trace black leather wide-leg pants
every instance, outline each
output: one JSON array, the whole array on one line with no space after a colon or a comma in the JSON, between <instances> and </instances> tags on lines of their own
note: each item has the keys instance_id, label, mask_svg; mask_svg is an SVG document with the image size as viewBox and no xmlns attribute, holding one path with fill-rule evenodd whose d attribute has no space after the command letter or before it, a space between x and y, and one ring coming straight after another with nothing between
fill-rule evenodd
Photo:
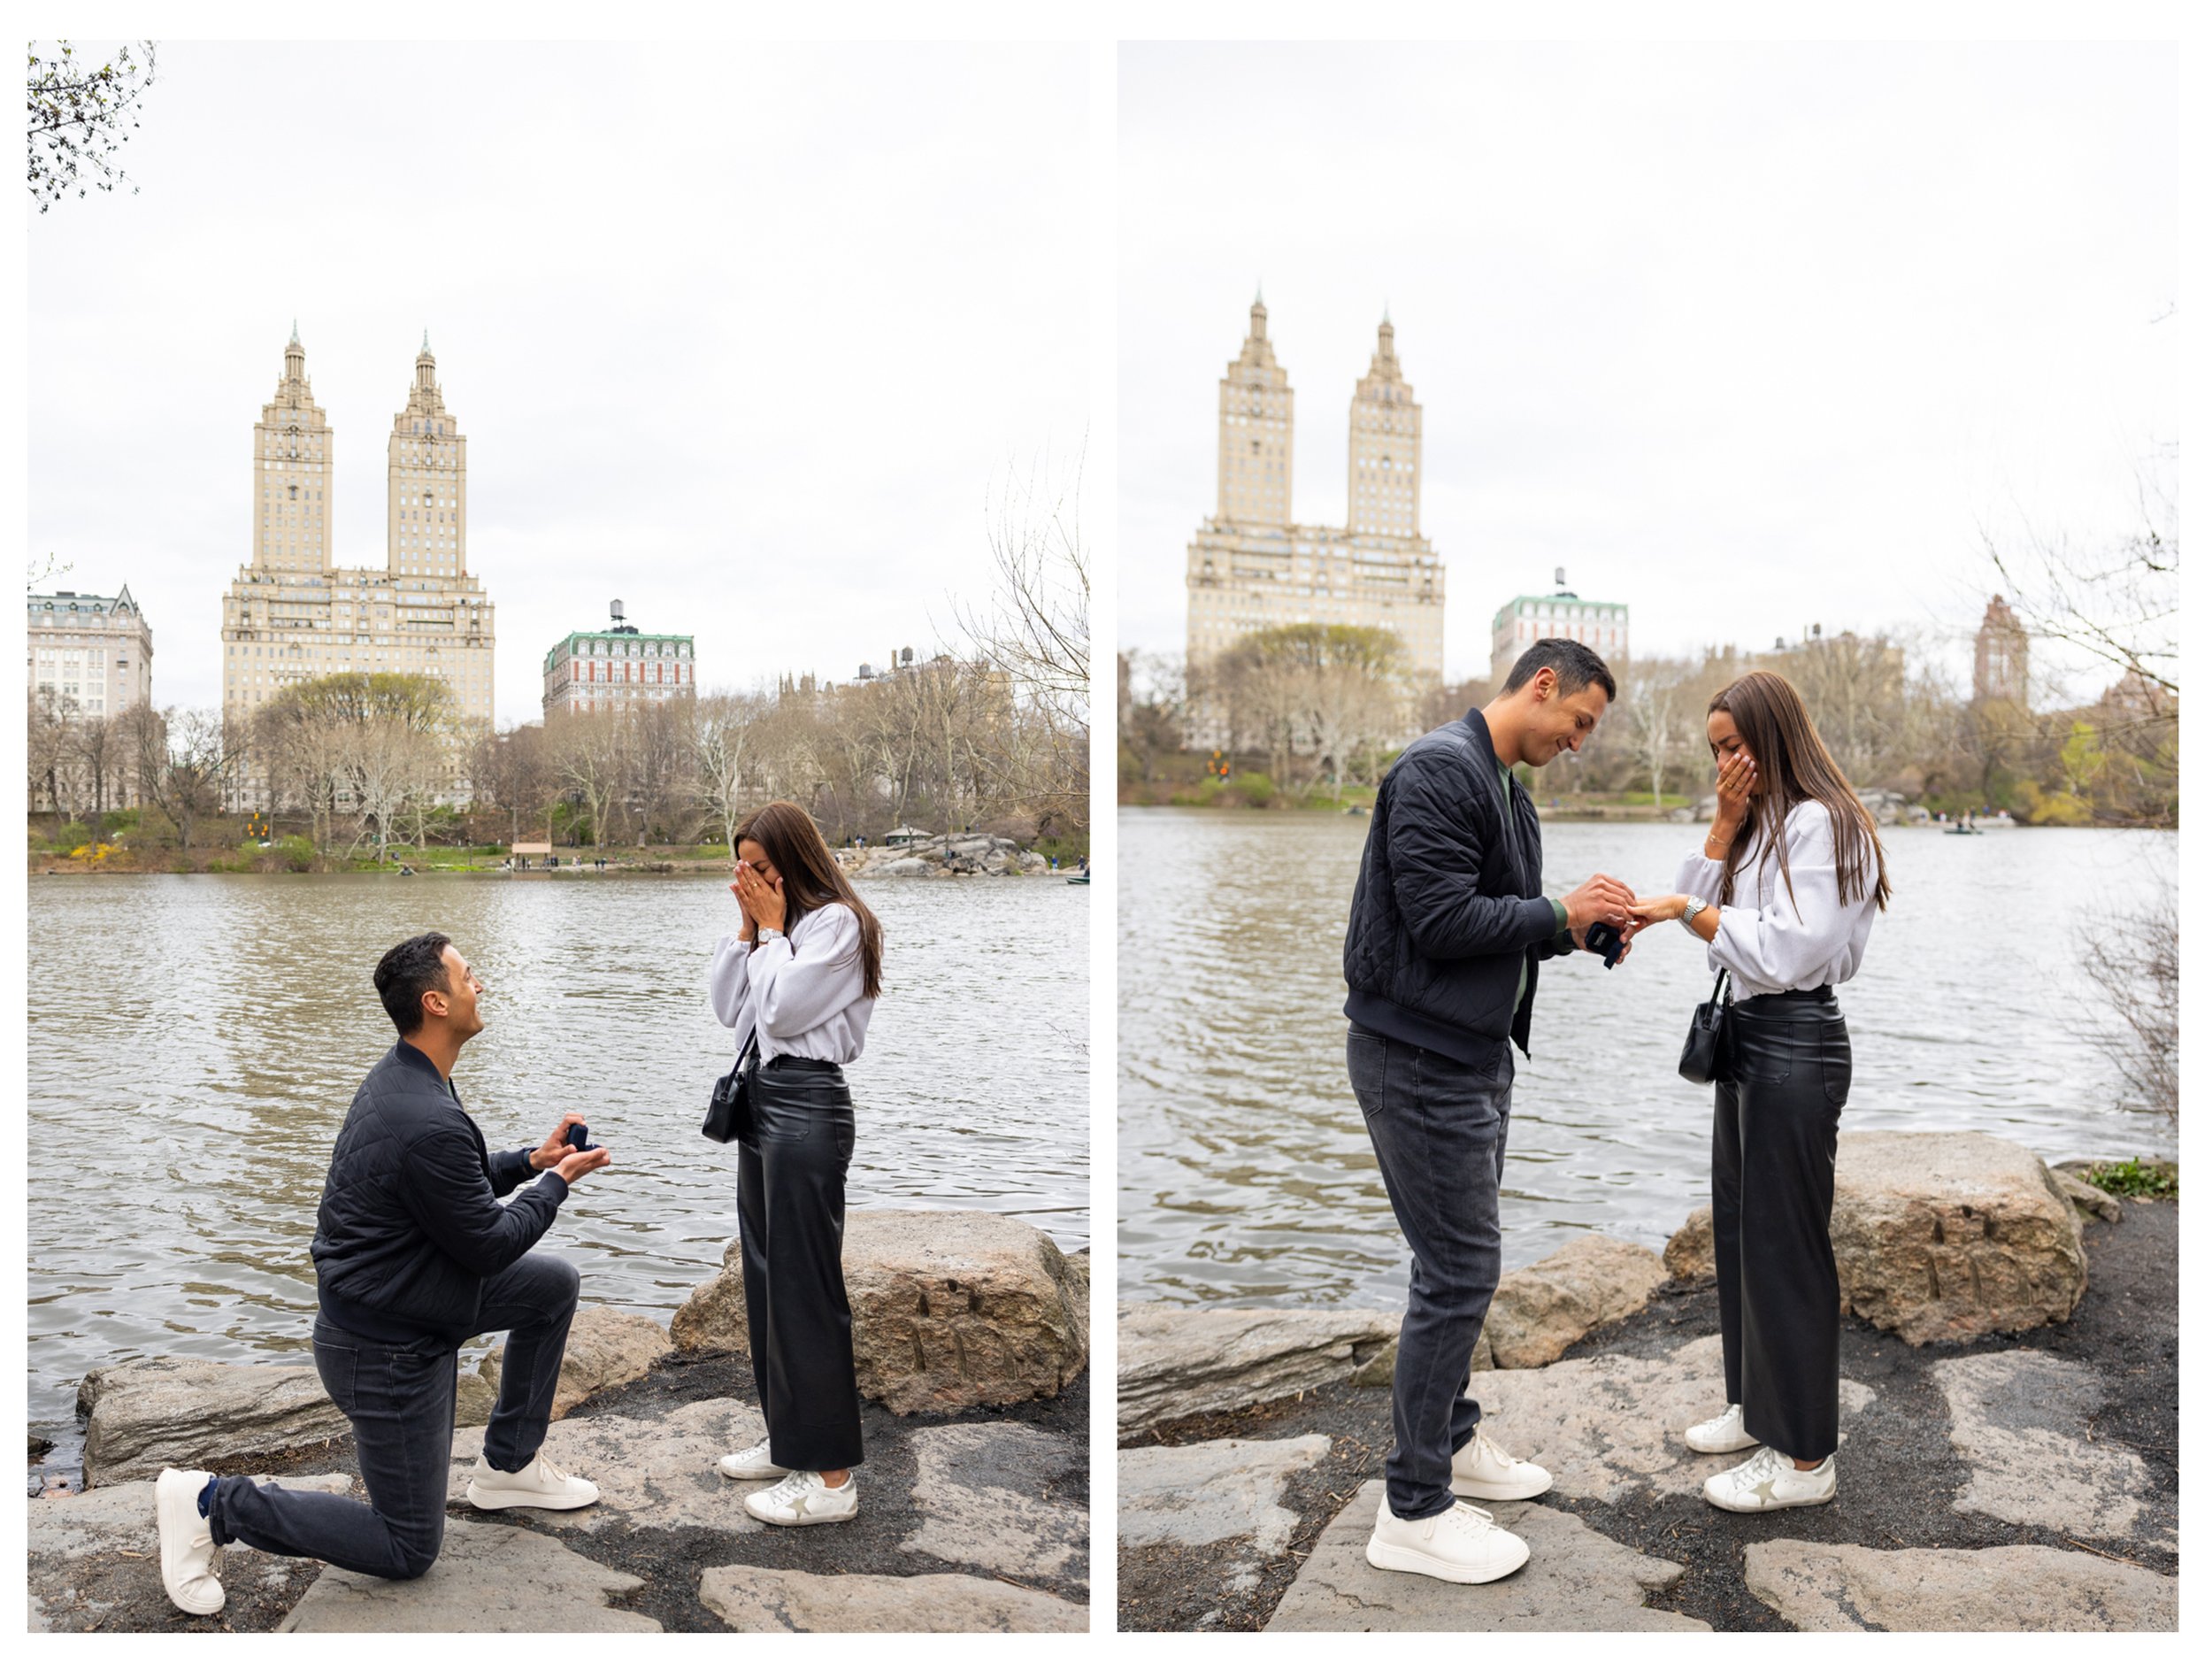
<instances>
[{"instance_id":1,"label":"black leather wide-leg pants","mask_svg":"<svg viewBox=\"0 0 2212 1663\"><path fill-rule=\"evenodd\" d=\"M1830 1232L1838 1128L1853 1074L1848 1029L1831 991L1823 997L1785 995L1745 1000L1730 1008L1721 1082L1717 1083L1712 1150L1714 1238L1728 1401L1742 1405L1746 1433L1786 1455L1816 1462L1834 1452L1839 1437L1839 1289Z\"/></svg>"}]
</instances>

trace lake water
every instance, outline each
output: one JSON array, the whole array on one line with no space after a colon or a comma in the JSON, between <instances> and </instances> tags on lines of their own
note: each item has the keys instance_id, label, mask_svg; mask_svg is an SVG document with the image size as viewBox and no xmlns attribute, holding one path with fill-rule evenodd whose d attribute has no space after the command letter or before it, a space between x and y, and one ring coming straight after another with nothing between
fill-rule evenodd
<instances>
[{"instance_id":1,"label":"lake water","mask_svg":"<svg viewBox=\"0 0 2212 1663\"><path fill-rule=\"evenodd\" d=\"M1407 1260L1345 1073L1340 947L1367 821L1363 817L1125 808L1119 815L1118 1106L1119 1288L1124 1297L1260 1305L1402 1305ZM2077 921L2149 890L2174 848L2170 834L2019 829L1970 838L1898 828L1885 835L1895 897L1877 922L1861 973L1838 993L1852 1029L1856 1069L1843 1129L1978 1130L2021 1142L2048 1159L2171 1151L2165 1120L2119 1110L2110 1065L2078 1036L2096 1005L2073 960ZM1586 955L1544 966L1529 1059L1519 1058L1502 1211L1506 1266L1527 1264L1593 1228L1656 1248L1708 1195L1711 1097L1674 1072L1691 1010L1712 990L1701 947L1677 927L1650 930L1613 971ZM1599 869L1647 892L1668 892L1698 826L1551 822L1544 829L1547 888L1556 895Z\"/></svg>"},{"instance_id":2,"label":"lake water","mask_svg":"<svg viewBox=\"0 0 2212 1663\"><path fill-rule=\"evenodd\" d=\"M332 1140L363 1074L394 1040L369 979L382 950L424 928L449 933L486 982L486 1028L465 1050L455 1082L494 1148L536 1143L566 1109L580 1109L618 1165L580 1183L543 1243L578 1263L588 1300L667 1316L716 1267L734 1229L734 1152L698 1136L710 1084L732 1061L732 1037L705 1005L705 964L737 909L719 879L33 877L28 895L28 1355L31 1426L73 1459L74 1383L91 1365L165 1352L238 1361L305 1356L316 1295L309 1246ZM1087 889L1041 880L883 881L864 892L886 927L885 987L863 1059L848 1070L858 1120L849 1205L986 1209L1029 1220L1071 1251L1088 1242Z\"/></svg>"}]
</instances>

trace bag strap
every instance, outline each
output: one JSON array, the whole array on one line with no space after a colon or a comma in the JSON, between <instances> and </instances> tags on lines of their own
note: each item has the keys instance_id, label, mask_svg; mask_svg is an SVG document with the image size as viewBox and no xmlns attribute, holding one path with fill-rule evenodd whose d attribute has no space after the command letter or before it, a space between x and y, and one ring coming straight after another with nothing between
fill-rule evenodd
<instances>
[{"instance_id":1,"label":"bag strap","mask_svg":"<svg viewBox=\"0 0 2212 1663\"><path fill-rule=\"evenodd\" d=\"M1723 1005L1732 1003L1732 989L1727 999L1724 1001L1724 984L1727 982L1730 973L1724 966L1717 977L1711 1001L1715 1005Z\"/></svg>"},{"instance_id":2,"label":"bag strap","mask_svg":"<svg viewBox=\"0 0 2212 1663\"><path fill-rule=\"evenodd\" d=\"M757 1055L758 1024L757 1017L754 1027L749 1033L747 1042L739 1053L736 1065L738 1071L742 1072L748 1056Z\"/></svg>"}]
</instances>

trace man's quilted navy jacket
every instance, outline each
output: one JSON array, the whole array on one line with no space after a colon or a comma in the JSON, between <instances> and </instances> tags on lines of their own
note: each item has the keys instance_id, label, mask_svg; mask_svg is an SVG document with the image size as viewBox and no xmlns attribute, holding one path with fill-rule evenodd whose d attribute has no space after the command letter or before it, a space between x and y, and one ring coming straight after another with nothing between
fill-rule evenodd
<instances>
[{"instance_id":1,"label":"man's quilted navy jacket","mask_svg":"<svg viewBox=\"0 0 2212 1663\"><path fill-rule=\"evenodd\" d=\"M1543 897L1540 828L1532 801L1517 781L1503 785L1489 729L1479 708L1408 744L1379 784L1342 948L1347 1016L1363 1028L1473 1066L1488 1066L1499 1060L1509 1039L1528 1051L1537 960L1575 951L1560 908Z\"/></svg>"},{"instance_id":2,"label":"man's quilted navy jacket","mask_svg":"<svg viewBox=\"0 0 2212 1663\"><path fill-rule=\"evenodd\" d=\"M557 1172L533 1174L526 1150L488 1153L482 1135L434 1064L420 1051L402 1040L375 1065L359 1089L336 1139L311 1246L323 1315L333 1324L371 1338L402 1343L429 1336L457 1345L476 1333L484 1282L518 1260L549 1228L568 1189ZM535 1174L538 1182L504 1206L497 1199Z\"/></svg>"}]
</instances>

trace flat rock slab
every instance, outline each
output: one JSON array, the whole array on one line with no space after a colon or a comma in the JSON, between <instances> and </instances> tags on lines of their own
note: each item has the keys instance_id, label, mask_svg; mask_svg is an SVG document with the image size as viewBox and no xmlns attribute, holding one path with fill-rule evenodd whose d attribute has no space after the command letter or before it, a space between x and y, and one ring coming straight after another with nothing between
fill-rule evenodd
<instances>
[{"instance_id":1,"label":"flat rock slab","mask_svg":"<svg viewBox=\"0 0 2212 1663\"><path fill-rule=\"evenodd\" d=\"M1224 1440L1119 1451L1117 1535L1133 1546L1168 1543L1195 1546L1249 1537L1256 1559L1272 1557L1286 1551L1299 1516L1281 1505L1285 1486L1292 1477L1327 1456L1331 1439L1319 1434L1283 1440Z\"/></svg>"},{"instance_id":2,"label":"flat rock slab","mask_svg":"<svg viewBox=\"0 0 2212 1663\"><path fill-rule=\"evenodd\" d=\"M1400 1313L1341 1308L1300 1310L1201 1307L1146 1302L1124 1305L1118 1313L1118 1428L1124 1437L1187 1415L1240 1409L1352 1378L1394 1344L1402 1319Z\"/></svg>"},{"instance_id":3,"label":"flat rock slab","mask_svg":"<svg viewBox=\"0 0 2212 1663\"><path fill-rule=\"evenodd\" d=\"M1087 1558L1089 1514L1087 1506L1051 1498L1056 1480L1087 1463L1087 1454L1074 1441L1032 1427L1012 1424L954 1425L918 1430L910 1440L917 1470L910 1497L922 1521L901 1544L904 1551L927 1554L952 1564L976 1565L1017 1578L1058 1575Z\"/></svg>"},{"instance_id":4,"label":"flat rock slab","mask_svg":"<svg viewBox=\"0 0 2212 1663\"><path fill-rule=\"evenodd\" d=\"M2149 1492L2148 1474L2140 1458L2124 1446L2088 1439L2105 1393L2095 1372L2083 1363L2021 1349L1939 1360L1929 1368L1950 1411L1950 1444L1972 1469L1969 1482L1951 1504L1954 1511L1984 1514L2013 1523L2042 1527L2071 1537L2131 1538L2144 1528L2144 1498ZM2169 1520L2164 1545L2173 1546Z\"/></svg>"},{"instance_id":5,"label":"flat rock slab","mask_svg":"<svg viewBox=\"0 0 2212 1663\"><path fill-rule=\"evenodd\" d=\"M737 1533L766 1529L742 1509L743 1494L765 1485L734 1482L720 1476L714 1466L722 1454L747 1447L765 1435L758 1409L732 1398L694 1401L649 1420L600 1415L559 1421L549 1427L542 1451L557 1467L597 1483L603 1498L594 1505L572 1511L513 1510L538 1527L592 1533L611 1523L664 1528L698 1526ZM465 1505L465 1490L482 1447L482 1429L464 1428L455 1434L449 1500Z\"/></svg>"},{"instance_id":6,"label":"flat rock slab","mask_svg":"<svg viewBox=\"0 0 2212 1663\"><path fill-rule=\"evenodd\" d=\"M2173 1630L2178 1626L2177 1580L2086 1553L2037 1545L1890 1551L1785 1538L1752 1544L1745 1553L1745 1577L1750 1591L1797 1628L1807 1631L1967 1631L2044 1632Z\"/></svg>"},{"instance_id":7,"label":"flat rock slab","mask_svg":"<svg viewBox=\"0 0 2212 1663\"><path fill-rule=\"evenodd\" d=\"M80 1383L77 1409L88 1418L82 1470L87 1489L157 1476L165 1467L231 1468L350 1434L350 1424L326 1393L313 1366L226 1363L166 1356L93 1369Z\"/></svg>"},{"instance_id":8,"label":"flat rock slab","mask_svg":"<svg viewBox=\"0 0 2212 1663\"><path fill-rule=\"evenodd\" d=\"M342 1633L572 1633L660 1632L662 1625L643 1615L609 1608L606 1598L642 1587L641 1579L609 1569L532 1530L496 1524L449 1520L438 1560L422 1578L396 1582L327 1568L279 1628L279 1632Z\"/></svg>"},{"instance_id":9,"label":"flat rock slab","mask_svg":"<svg viewBox=\"0 0 2212 1663\"><path fill-rule=\"evenodd\" d=\"M27 1550L31 1628L42 1631L83 1631L96 1626L104 1613L124 1605L153 1599L169 1611L159 1581L153 1482L150 1480L111 1484L92 1491L28 1501ZM238 1588L278 1567L278 1560L235 1544L220 1554L217 1573L228 1587ZM286 1478L284 1488L345 1495L353 1486L350 1477L339 1474Z\"/></svg>"},{"instance_id":10,"label":"flat rock slab","mask_svg":"<svg viewBox=\"0 0 2212 1663\"><path fill-rule=\"evenodd\" d=\"M1532 1551L1528 1564L1503 1580L1477 1586L1450 1584L1423 1575L1376 1569L1366 1562L1365 1548L1385 1488L1383 1480L1370 1481L1321 1534L1303 1567L1266 1626L1267 1631L1533 1631L1709 1630L1709 1625L1677 1613L1646 1607L1647 1595L1670 1588L1684 1574L1681 1565L1646 1556L1595 1532L1572 1515L1531 1503L1500 1504L1489 1509L1497 1523L1525 1539Z\"/></svg>"},{"instance_id":11,"label":"flat rock slab","mask_svg":"<svg viewBox=\"0 0 2212 1663\"><path fill-rule=\"evenodd\" d=\"M1561 1496L1611 1503L1643 1486L1664 1494L1697 1495L1707 1477L1747 1459L1749 1451L1724 1455L1699 1455L1682 1443L1682 1431L1724 1407L1721 1339L1717 1334L1690 1342L1666 1357L1651 1359L1613 1354L1556 1362L1540 1369L1501 1371L1476 1375L1471 1388L1482 1406L1484 1425L1503 1449L1548 1468ZM1871 1390L1847 1378L1839 1386L1845 1441L1853 1420L1874 1400Z\"/></svg>"},{"instance_id":12,"label":"flat rock slab","mask_svg":"<svg viewBox=\"0 0 2212 1663\"><path fill-rule=\"evenodd\" d=\"M745 1632L895 1633L1086 1633L1090 1624L1087 1607L1001 1582L954 1574L929 1574L907 1577L861 1574L824 1574L741 1565L707 1570L698 1591L702 1603L732 1628Z\"/></svg>"}]
</instances>

